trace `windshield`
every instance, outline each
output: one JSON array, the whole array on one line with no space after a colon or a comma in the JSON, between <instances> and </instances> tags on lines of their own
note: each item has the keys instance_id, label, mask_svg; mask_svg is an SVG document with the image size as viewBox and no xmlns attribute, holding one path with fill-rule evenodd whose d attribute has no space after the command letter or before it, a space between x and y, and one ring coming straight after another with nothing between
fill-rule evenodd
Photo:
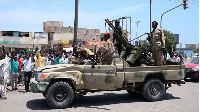
<instances>
[{"instance_id":1,"label":"windshield","mask_svg":"<svg viewBox=\"0 0 200 112\"><path fill-rule=\"evenodd\" d=\"M199 57L196 57L194 58L190 61L190 63L199 64Z\"/></svg>"}]
</instances>

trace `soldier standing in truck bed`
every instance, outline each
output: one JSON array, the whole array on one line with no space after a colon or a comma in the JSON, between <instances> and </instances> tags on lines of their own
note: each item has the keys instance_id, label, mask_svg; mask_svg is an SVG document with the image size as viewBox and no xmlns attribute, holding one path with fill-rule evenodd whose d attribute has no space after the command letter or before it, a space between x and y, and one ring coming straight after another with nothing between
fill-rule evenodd
<instances>
[{"instance_id":1,"label":"soldier standing in truck bed","mask_svg":"<svg viewBox=\"0 0 200 112\"><path fill-rule=\"evenodd\" d=\"M161 28L157 28L158 23L155 21L153 21L152 24L153 29L152 34L152 38L150 38L150 41L152 53L152 57L154 61L154 65L157 66L161 66L162 64L161 57L165 48L165 39L163 31Z\"/></svg>"},{"instance_id":2,"label":"soldier standing in truck bed","mask_svg":"<svg viewBox=\"0 0 200 112\"><path fill-rule=\"evenodd\" d=\"M106 41L104 48L105 49L103 53L102 54L102 62L101 60L102 64L103 65L111 65L113 59L113 55L115 50L114 46L110 39L110 33L106 32L104 34L104 41Z\"/></svg>"},{"instance_id":3,"label":"soldier standing in truck bed","mask_svg":"<svg viewBox=\"0 0 200 112\"><path fill-rule=\"evenodd\" d=\"M121 53L123 48L122 44L119 39L120 38L122 37L116 37L118 36L114 30L113 37L113 42L115 47L117 48L119 56ZM122 34L122 27L118 25L120 25L120 21L118 20L119 19L115 20L115 30L116 28L119 32L121 36Z\"/></svg>"}]
</instances>

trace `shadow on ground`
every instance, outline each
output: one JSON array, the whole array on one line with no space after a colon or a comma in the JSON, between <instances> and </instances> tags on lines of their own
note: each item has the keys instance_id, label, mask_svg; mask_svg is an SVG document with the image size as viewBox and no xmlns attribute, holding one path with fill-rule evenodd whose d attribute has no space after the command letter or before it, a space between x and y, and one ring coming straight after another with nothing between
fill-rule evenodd
<instances>
[{"instance_id":1,"label":"shadow on ground","mask_svg":"<svg viewBox=\"0 0 200 112\"><path fill-rule=\"evenodd\" d=\"M93 108L105 110L109 110L111 109L103 108L102 107L102 106L115 104L130 103L144 102L148 102L148 101L144 99L144 97L140 94L135 94L131 95L127 93L123 94L107 93L102 94L104 95L85 96L81 97L75 97L70 107L68 108L75 108L82 107L89 108ZM49 110L51 109L47 104L45 99L34 99L36 100L32 100L28 101L26 105L27 107L28 108L32 110ZM163 100L167 100L180 99L179 97L174 97L172 94L166 93L165 98L164 96Z\"/></svg>"},{"instance_id":2,"label":"shadow on ground","mask_svg":"<svg viewBox=\"0 0 200 112\"><path fill-rule=\"evenodd\" d=\"M51 109L47 104L45 99L36 99L28 101L26 105L27 107L28 108L32 110L50 110Z\"/></svg>"}]
</instances>

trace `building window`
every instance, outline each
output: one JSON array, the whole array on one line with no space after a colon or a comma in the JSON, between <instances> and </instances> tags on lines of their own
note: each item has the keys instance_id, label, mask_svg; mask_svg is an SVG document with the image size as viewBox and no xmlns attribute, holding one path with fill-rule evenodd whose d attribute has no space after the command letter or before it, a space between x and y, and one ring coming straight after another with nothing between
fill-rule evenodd
<instances>
[{"instance_id":1,"label":"building window","mask_svg":"<svg viewBox=\"0 0 200 112\"><path fill-rule=\"evenodd\" d=\"M2 36L13 36L13 32L11 31L2 31Z\"/></svg>"},{"instance_id":2,"label":"building window","mask_svg":"<svg viewBox=\"0 0 200 112\"><path fill-rule=\"evenodd\" d=\"M29 32L19 32L19 37L29 37Z\"/></svg>"}]
</instances>

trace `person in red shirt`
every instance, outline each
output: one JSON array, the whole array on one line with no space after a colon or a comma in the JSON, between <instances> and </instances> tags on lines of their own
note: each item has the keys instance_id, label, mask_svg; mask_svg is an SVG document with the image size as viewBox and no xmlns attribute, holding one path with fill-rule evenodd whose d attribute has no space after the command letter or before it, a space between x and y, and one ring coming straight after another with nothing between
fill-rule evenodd
<instances>
[{"instance_id":1,"label":"person in red shirt","mask_svg":"<svg viewBox=\"0 0 200 112\"><path fill-rule=\"evenodd\" d=\"M23 58L22 59L20 54L17 60L17 61L19 64L19 71L18 84L19 84L23 81L22 77L23 78L21 71Z\"/></svg>"}]
</instances>

